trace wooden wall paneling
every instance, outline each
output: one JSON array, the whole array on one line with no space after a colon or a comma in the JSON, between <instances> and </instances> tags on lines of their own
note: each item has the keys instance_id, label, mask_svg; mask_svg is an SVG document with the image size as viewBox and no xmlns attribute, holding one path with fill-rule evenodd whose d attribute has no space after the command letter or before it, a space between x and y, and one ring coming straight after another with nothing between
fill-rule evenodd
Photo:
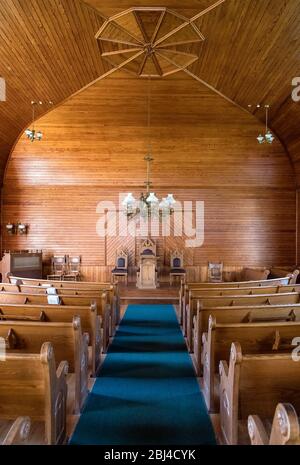
<instances>
[{"instance_id":1,"label":"wooden wall paneling","mask_svg":"<svg viewBox=\"0 0 300 465\"><path fill-rule=\"evenodd\" d=\"M160 198L171 192L181 202L201 200L205 202L205 240L202 248L184 249L189 279L205 279L208 260L224 260L225 269L238 269L243 266L293 265L295 260L296 214L294 175L283 146L277 141L271 146L258 146L255 138L260 126L254 117L236 108L195 81L181 74L152 82L151 117L151 135L154 159L151 177L153 189ZM146 166L143 159L147 151L148 136L147 125L147 81L135 79L122 71L106 80L102 80L38 121L45 134L43 142L31 144L23 136L14 149L7 168L3 192L3 226L9 221L23 221L29 224L28 236L9 236L3 230L3 249L44 249L47 262L52 253L81 253L83 262L83 275L85 279L108 280L114 263L114 249L120 245L137 250L136 240L131 237L106 239L97 235L96 226L99 216L96 210L99 201L113 201L118 205L119 193L132 192L137 199L144 188ZM166 279L170 250L183 245L185 238L158 237L158 249L165 267L163 274ZM134 267L130 275L134 280Z\"/></svg>"}]
</instances>

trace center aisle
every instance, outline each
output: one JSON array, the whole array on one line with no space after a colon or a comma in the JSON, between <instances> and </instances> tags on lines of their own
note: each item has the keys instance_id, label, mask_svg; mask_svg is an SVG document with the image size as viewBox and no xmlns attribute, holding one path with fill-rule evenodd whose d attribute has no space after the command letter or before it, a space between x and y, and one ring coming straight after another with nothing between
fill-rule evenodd
<instances>
[{"instance_id":1,"label":"center aisle","mask_svg":"<svg viewBox=\"0 0 300 465\"><path fill-rule=\"evenodd\" d=\"M209 416L193 370L192 362L188 352L172 305L130 305L127 309L87 402L86 408L81 416L70 442L75 445L189 445L215 444L215 437Z\"/></svg>"}]
</instances>

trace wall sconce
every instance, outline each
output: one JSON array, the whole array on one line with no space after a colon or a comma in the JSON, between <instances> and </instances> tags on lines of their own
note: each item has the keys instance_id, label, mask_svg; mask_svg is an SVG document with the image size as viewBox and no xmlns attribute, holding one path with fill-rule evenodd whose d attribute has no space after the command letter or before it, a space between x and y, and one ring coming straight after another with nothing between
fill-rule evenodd
<instances>
[{"instance_id":1,"label":"wall sconce","mask_svg":"<svg viewBox=\"0 0 300 465\"><path fill-rule=\"evenodd\" d=\"M15 234L16 230L15 224L9 222L9 223L6 224L6 230L9 235L11 235Z\"/></svg>"},{"instance_id":2,"label":"wall sconce","mask_svg":"<svg viewBox=\"0 0 300 465\"><path fill-rule=\"evenodd\" d=\"M23 235L27 234L28 229L28 225L24 224L26 223L19 222L15 224L10 222L6 224L6 230L9 235L20 234L18 235Z\"/></svg>"},{"instance_id":3,"label":"wall sconce","mask_svg":"<svg viewBox=\"0 0 300 465\"><path fill-rule=\"evenodd\" d=\"M27 232L27 225L23 223L19 222L17 224L17 233L20 235L25 235Z\"/></svg>"}]
</instances>

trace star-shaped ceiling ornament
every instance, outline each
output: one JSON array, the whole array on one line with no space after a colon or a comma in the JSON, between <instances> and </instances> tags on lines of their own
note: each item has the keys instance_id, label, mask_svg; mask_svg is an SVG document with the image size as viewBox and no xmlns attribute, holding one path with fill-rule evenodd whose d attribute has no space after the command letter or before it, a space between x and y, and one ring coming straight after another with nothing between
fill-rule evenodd
<instances>
[{"instance_id":1,"label":"star-shaped ceiling ornament","mask_svg":"<svg viewBox=\"0 0 300 465\"><path fill-rule=\"evenodd\" d=\"M106 60L116 69L123 68L140 77L163 77L179 71L184 70L199 58L201 44L205 38L193 21L202 15L202 12L195 18L189 19L175 12L163 7L136 7L125 11L106 20L96 35L102 57Z\"/></svg>"}]
</instances>

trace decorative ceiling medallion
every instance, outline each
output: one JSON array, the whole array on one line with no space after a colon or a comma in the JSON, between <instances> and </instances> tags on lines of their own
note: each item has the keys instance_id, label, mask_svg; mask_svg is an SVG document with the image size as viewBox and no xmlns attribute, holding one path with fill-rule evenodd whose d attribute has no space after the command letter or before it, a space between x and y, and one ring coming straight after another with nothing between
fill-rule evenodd
<instances>
[{"instance_id":1,"label":"decorative ceiling medallion","mask_svg":"<svg viewBox=\"0 0 300 465\"><path fill-rule=\"evenodd\" d=\"M162 77L185 69L199 58L199 50L204 37L193 21L169 9L160 7L135 7L118 14L106 20L96 35L102 57L106 60L115 68L123 68L140 77Z\"/></svg>"}]
</instances>

